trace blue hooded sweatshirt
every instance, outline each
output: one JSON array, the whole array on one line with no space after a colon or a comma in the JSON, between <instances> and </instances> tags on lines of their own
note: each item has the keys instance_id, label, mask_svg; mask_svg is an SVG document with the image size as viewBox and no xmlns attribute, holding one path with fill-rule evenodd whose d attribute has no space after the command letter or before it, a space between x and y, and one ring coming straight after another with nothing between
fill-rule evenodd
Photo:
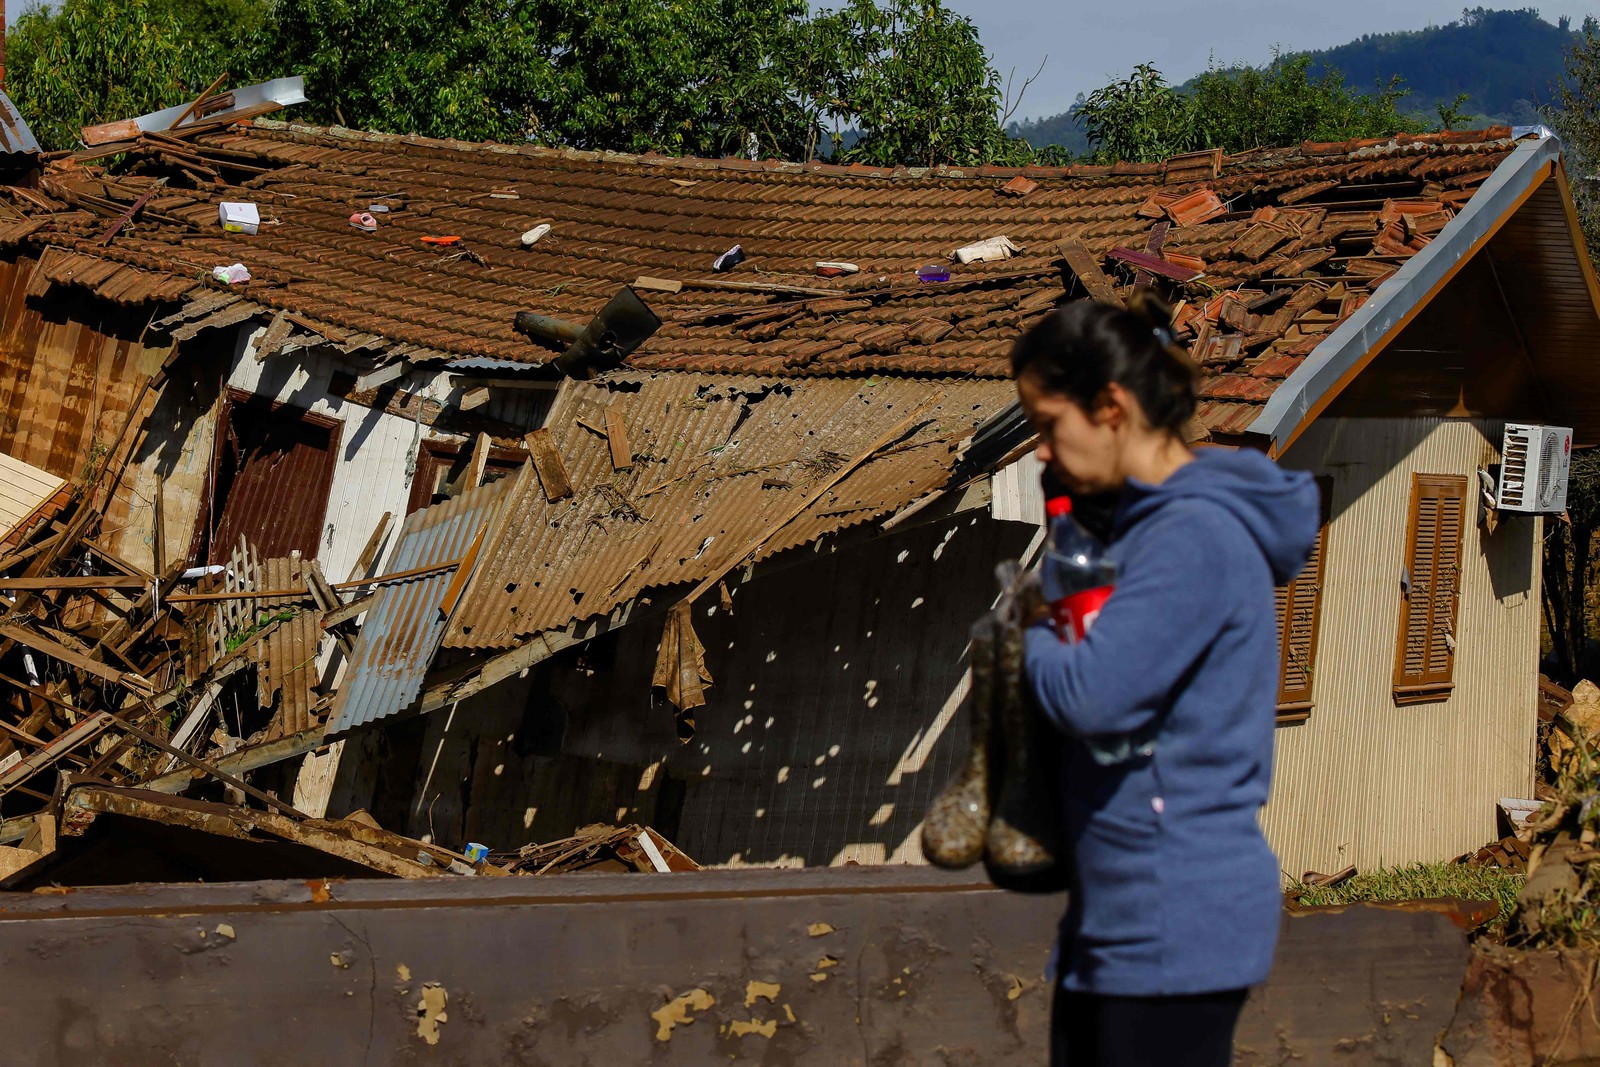
<instances>
[{"instance_id":1,"label":"blue hooded sweatshirt","mask_svg":"<svg viewBox=\"0 0 1600 1067\"><path fill-rule=\"evenodd\" d=\"M1319 530L1318 493L1310 475L1282 469L1260 453L1207 448L1157 486L1130 480L1120 501L1109 552L1120 568L1116 588L1082 643L1065 645L1045 626L1027 632L1027 674L1044 710L1068 737L1062 786L1065 828L1075 861L1058 954L1058 979L1066 990L1128 996L1199 994L1242 988L1267 979L1282 911L1279 867L1256 819L1269 794L1280 656L1274 590L1302 568Z\"/></svg>"}]
</instances>

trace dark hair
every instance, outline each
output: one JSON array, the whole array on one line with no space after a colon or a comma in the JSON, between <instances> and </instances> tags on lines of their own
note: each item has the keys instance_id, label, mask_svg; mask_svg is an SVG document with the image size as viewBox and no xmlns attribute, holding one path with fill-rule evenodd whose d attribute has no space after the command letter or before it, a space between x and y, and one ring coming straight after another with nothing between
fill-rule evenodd
<instances>
[{"instance_id":1,"label":"dark hair","mask_svg":"<svg viewBox=\"0 0 1600 1067\"><path fill-rule=\"evenodd\" d=\"M1013 378L1030 373L1045 392L1064 395L1087 410L1093 407L1109 384L1116 383L1133 395L1153 428L1182 434L1195 411L1197 369L1172 334L1170 311L1154 297L1136 291L1126 310L1091 300L1082 300L1061 306L1019 338L1011 352Z\"/></svg>"}]
</instances>

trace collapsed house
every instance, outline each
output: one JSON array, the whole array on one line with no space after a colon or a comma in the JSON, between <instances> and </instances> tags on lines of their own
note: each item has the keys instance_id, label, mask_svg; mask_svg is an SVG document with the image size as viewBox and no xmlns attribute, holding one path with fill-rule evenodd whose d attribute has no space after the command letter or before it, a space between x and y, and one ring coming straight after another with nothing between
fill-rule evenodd
<instances>
[{"instance_id":1,"label":"collapsed house","mask_svg":"<svg viewBox=\"0 0 1600 1067\"><path fill-rule=\"evenodd\" d=\"M0 451L76 488L63 517L34 519L27 547L0 560L18 600L0 655L19 770L0 780L0 815L22 817L45 801L58 767L179 793L213 770L317 818L363 809L393 831L458 847L471 839L507 852L599 822L648 824L704 864L914 863L919 816L962 757L965 629L993 600L993 564L1037 550L1043 503L1006 372L1013 339L1064 298L1123 301L1134 286L1154 286L1178 305L1177 331L1204 371L1195 441L1258 448L1322 478L1327 521L1314 564L1279 596L1284 648L1276 792L1265 821L1288 872L1452 856L1494 837L1495 800L1532 789L1540 519L1492 511L1477 490L1509 420L1576 426L1580 443L1600 441L1599 380L1579 339L1600 317L1554 138L1502 128L1101 167L915 170L601 154L317 129L225 116L173 132L135 130L86 152L44 161L0 189ZM73 735L98 692L101 734Z\"/></svg>"}]
</instances>

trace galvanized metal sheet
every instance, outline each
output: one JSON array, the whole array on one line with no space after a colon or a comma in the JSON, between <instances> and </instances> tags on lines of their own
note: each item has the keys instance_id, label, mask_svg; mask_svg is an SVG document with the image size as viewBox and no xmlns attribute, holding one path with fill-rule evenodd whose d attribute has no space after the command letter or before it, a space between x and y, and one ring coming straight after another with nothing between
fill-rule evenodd
<instances>
[{"instance_id":1,"label":"galvanized metal sheet","mask_svg":"<svg viewBox=\"0 0 1600 1067\"><path fill-rule=\"evenodd\" d=\"M456 573L453 569L381 587L369 609L329 719L330 734L395 714L405 708L416 698L446 626L443 598ZM391 573L459 560L477 537L496 518L512 484L525 481L531 468L525 466L520 475L480 486L433 507L417 511L406 519L390 562Z\"/></svg>"},{"instance_id":2,"label":"galvanized metal sheet","mask_svg":"<svg viewBox=\"0 0 1600 1067\"><path fill-rule=\"evenodd\" d=\"M0 90L0 152L15 154L21 153L34 154L40 152L40 147L33 133L8 95Z\"/></svg>"}]
</instances>

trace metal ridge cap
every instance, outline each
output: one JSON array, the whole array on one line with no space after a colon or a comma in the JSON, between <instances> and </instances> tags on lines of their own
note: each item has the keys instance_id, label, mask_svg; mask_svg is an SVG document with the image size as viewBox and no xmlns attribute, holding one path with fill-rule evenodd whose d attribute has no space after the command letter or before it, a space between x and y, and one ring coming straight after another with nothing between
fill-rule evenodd
<instances>
[{"instance_id":1,"label":"metal ridge cap","mask_svg":"<svg viewBox=\"0 0 1600 1067\"><path fill-rule=\"evenodd\" d=\"M1285 440L1343 375L1377 344L1470 254L1476 244L1491 232L1516 201L1540 179L1542 169L1562 155L1560 139L1550 136L1522 142L1480 187L1463 210L1421 251L1412 256L1360 308L1323 340L1275 391L1245 433L1269 438L1274 455L1282 448Z\"/></svg>"}]
</instances>

